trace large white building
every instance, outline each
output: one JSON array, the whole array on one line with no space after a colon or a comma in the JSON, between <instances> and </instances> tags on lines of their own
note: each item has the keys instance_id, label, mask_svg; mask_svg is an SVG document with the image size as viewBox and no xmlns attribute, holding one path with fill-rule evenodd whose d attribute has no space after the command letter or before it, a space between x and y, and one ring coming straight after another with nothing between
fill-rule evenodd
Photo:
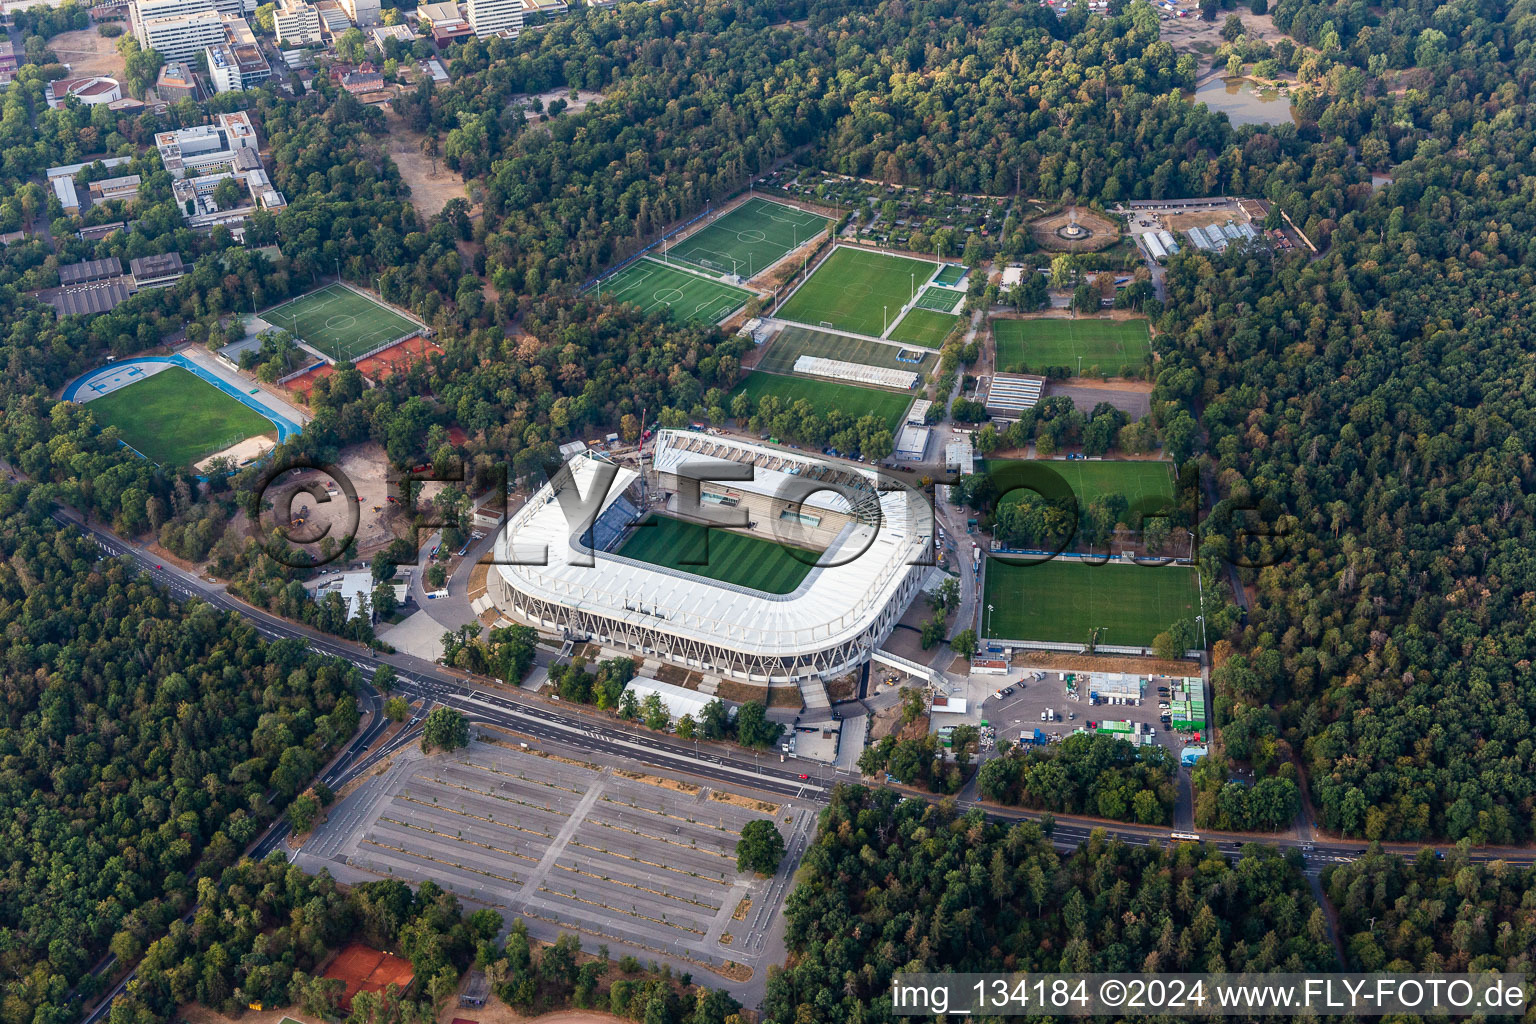
<instances>
[{"instance_id":1,"label":"large white building","mask_svg":"<svg viewBox=\"0 0 1536 1024\"><path fill-rule=\"evenodd\" d=\"M493 35L505 34L514 39L520 32L523 20L522 0L467 0L467 20L476 37L482 38Z\"/></svg>"},{"instance_id":2,"label":"large white building","mask_svg":"<svg viewBox=\"0 0 1536 1024\"><path fill-rule=\"evenodd\" d=\"M364 28L381 24L381 7L380 0L340 0L341 5L355 25L360 28Z\"/></svg>"},{"instance_id":3,"label":"large white building","mask_svg":"<svg viewBox=\"0 0 1536 1024\"><path fill-rule=\"evenodd\" d=\"M220 17L226 15L234 19L241 19L246 10L245 0L130 0L131 23L134 34L144 49L155 49L165 60L188 60L203 52L206 47L228 41L228 27Z\"/></svg>"},{"instance_id":4,"label":"large white building","mask_svg":"<svg viewBox=\"0 0 1536 1024\"><path fill-rule=\"evenodd\" d=\"M496 543L497 563L487 582L491 599L506 615L551 633L745 682L809 682L850 672L868 658L904 613L932 564L933 516L924 496L901 484L881 489L876 474L862 467L825 463L800 453L688 431L661 430L656 437L649 505L697 522L733 509L748 525L736 531L823 552L791 593L769 593L616 554L638 519L637 473L590 452L573 458L513 516ZM697 505L687 481L713 478L729 483L697 483Z\"/></svg>"},{"instance_id":5,"label":"large white building","mask_svg":"<svg viewBox=\"0 0 1536 1024\"><path fill-rule=\"evenodd\" d=\"M316 7L304 0L285 0L273 10L275 34L278 43L302 46L318 45L322 42L321 23Z\"/></svg>"},{"instance_id":6,"label":"large white building","mask_svg":"<svg viewBox=\"0 0 1536 1024\"><path fill-rule=\"evenodd\" d=\"M259 144L253 127L246 113L238 112L217 114L215 123L159 133L155 137L156 146L166 168L175 179L225 167L236 169L237 154L242 150L259 151Z\"/></svg>"}]
</instances>

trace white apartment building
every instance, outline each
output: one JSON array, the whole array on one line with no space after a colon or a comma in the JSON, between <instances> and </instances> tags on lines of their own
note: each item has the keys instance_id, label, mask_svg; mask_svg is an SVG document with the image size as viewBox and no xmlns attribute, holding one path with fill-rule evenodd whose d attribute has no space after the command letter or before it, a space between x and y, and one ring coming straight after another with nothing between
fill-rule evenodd
<instances>
[{"instance_id":1,"label":"white apartment building","mask_svg":"<svg viewBox=\"0 0 1536 1024\"><path fill-rule=\"evenodd\" d=\"M341 5L355 25L360 28L370 27L381 23L381 7L380 0L340 0Z\"/></svg>"},{"instance_id":2,"label":"white apartment building","mask_svg":"<svg viewBox=\"0 0 1536 1024\"><path fill-rule=\"evenodd\" d=\"M273 10L276 39L280 44L287 43L299 46L319 45L322 41L321 26L319 15L314 6L304 0L286 0Z\"/></svg>"},{"instance_id":3,"label":"white apartment building","mask_svg":"<svg viewBox=\"0 0 1536 1024\"><path fill-rule=\"evenodd\" d=\"M135 18L135 33L143 49L153 49L167 60L192 60L209 46L225 42L227 35L222 16L210 7L198 12L157 17Z\"/></svg>"},{"instance_id":4,"label":"white apartment building","mask_svg":"<svg viewBox=\"0 0 1536 1024\"><path fill-rule=\"evenodd\" d=\"M467 19L476 36L481 38L506 32L513 39L520 33L523 19L522 0L467 0Z\"/></svg>"}]
</instances>

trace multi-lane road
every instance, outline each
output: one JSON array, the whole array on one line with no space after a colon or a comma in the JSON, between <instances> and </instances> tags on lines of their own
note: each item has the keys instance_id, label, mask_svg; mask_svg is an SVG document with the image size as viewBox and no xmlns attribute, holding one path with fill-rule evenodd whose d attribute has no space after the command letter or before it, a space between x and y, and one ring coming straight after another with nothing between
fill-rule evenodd
<instances>
[{"instance_id":1,"label":"multi-lane road","mask_svg":"<svg viewBox=\"0 0 1536 1024\"><path fill-rule=\"evenodd\" d=\"M107 556L130 558L157 583L180 598L198 598L222 610L242 615L268 640L299 639L315 651L350 661L368 677L380 663L396 668L400 693L422 700L422 715L432 705L445 705L464 713L469 720L603 757L620 757L718 782L819 802L842 777L830 767L802 761L781 762L775 752L749 757L735 748L684 741L637 727L627 728L608 716L470 679L409 655L377 653L360 644L324 634L236 600L219 585L156 559L153 555L107 531L60 510L54 518L87 534ZM387 726L380 695L367 686L359 696L368 715L365 726L322 773L321 780L334 789L367 772L419 735L419 727L408 728L374 750ZM1256 836L1203 833L1202 838L1234 853L1250 842L1300 851L1314 864L1353 860L1366 850L1360 841L1310 841L1291 835ZM1170 841L1168 829L1056 814L1051 835L1058 846L1073 849L1098 829L1135 846ZM281 846L289 829L280 818L250 847L249 855L262 858ZM1536 849L1477 848L1471 859L1532 863ZM960 808L978 807L997 820L1040 820L1042 813L960 800ZM85 1016L85 1024L98 1024L134 974L130 972ZM1384 849L1414 856L1421 847L1408 844L1384 844ZM94 973L113 967L111 960L99 965Z\"/></svg>"}]
</instances>

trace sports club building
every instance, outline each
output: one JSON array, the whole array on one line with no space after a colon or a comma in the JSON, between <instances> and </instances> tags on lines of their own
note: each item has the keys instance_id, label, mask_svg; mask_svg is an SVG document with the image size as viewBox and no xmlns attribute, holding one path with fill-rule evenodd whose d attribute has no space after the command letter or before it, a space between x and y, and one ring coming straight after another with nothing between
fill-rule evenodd
<instances>
[{"instance_id":1,"label":"sports club building","mask_svg":"<svg viewBox=\"0 0 1536 1024\"><path fill-rule=\"evenodd\" d=\"M688 431L663 430L658 433L643 494L638 473L590 452L573 458L512 517L496 545L497 562L488 576L489 597L508 616L558 635L744 682L800 682L837 676L856 667L884 640L916 594L932 563L933 516L924 496L904 485L887 483L882 491L875 472L848 464L825 462L763 445ZM765 539L824 551L791 593L773 594L616 554L639 519L650 511L717 525L731 515L744 524L734 529Z\"/></svg>"}]
</instances>

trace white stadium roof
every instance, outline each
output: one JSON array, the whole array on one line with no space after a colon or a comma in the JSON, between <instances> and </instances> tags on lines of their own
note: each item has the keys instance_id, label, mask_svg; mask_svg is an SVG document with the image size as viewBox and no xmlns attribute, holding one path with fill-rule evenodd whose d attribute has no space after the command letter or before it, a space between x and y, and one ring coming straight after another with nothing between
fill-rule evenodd
<instances>
[{"instance_id":1,"label":"white stadium roof","mask_svg":"<svg viewBox=\"0 0 1536 1024\"><path fill-rule=\"evenodd\" d=\"M788 657L854 640L879 617L913 568L931 551L932 515L922 495L903 486L878 493L880 528L852 523L845 528L795 591L778 596L575 545L591 521L619 499L638 474L591 455L578 456L514 515L496 543L497 570L510 588L526 596L622 623L761 656ZM727 482L733 490L780 495L779 487L790 483L828 485L834 480L862 479L870 499L878 475L861 467L826 462L735 439L726 440L686 431L662 430L657 436L653 459L659 472L675 472L684 463L752 463L754 480ZM583 509L587 521L572 521L558 495L568 486L590 501L601 471L616 474L604 498ZM825 490L806 497L805 505L847 511L847 500Z\"/></svg>"}]
</instances>

